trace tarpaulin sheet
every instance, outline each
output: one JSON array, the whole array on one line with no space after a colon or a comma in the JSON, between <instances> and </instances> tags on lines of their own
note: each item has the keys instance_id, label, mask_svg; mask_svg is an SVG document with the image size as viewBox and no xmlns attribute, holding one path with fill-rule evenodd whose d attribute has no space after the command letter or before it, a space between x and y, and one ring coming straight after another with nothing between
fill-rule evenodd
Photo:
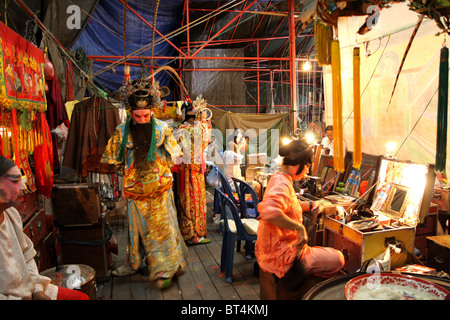
<instances>
[{"instance_id":1,"label":"tarpaulin sheet","mask_svg":"<svg viewBox=\"0 0 450 320\"><path fill-rule=\"evenodd\" d=\"M124 57L123 28L123 22L124 4L119 1L100 0L89 22L75 43L72 48L76 50L80 45L85 50L87 55L116 56ZM150 65L151 50L152 34L152 29L134 14L131 10L127 10L125 31L127 56L135 55L134 52L148 45L149 49L136 55L146 57L145 64ZM171 1L160 1L157 13L156 28L161 34L165 35L181 27L184 0L173 0ZM123 84L124 76L123 65L114 66L113 72L104 72L97 74L101 70L107 67L109 63L101 62L95 62L93 68L96 82L108 90L115 91ZM153 18L155 10L155 2L146 0L129 0L128 5L142 16L147 23L153 24ZM154 48L154 56L175 56L179 54L166 40L158 43ZM170 86L171 80L171 75L165 72L161 72L155 77L161 86ZM131 79L139 78L140 69L133 67L131 71ZM168 64L168 60L155 60L153 64L157 67ZM170 38L171 42L177 45L177 38ZM129 62L139 64L140 60L129 60ZM161 39L159 35L155 33L155 40Z\"/></svg>"},{"instance_id":2,"label":"tarpaulin sheet","mask_svg":"<svg viewBox=\"0 0 450 320\"><path fill-rule=\"evenodd\" d=\"M60 89L67 102L74 99L81 100L85 97L86 83L83 74L91 74L92 62L83 63L81 55L75 54L75 59L77 66L69 68L70 64L68 59L62 51L59 44L55 42L52 38L53 35L63 47L67 49L73 45L90 19L90 16L96 7L98 0L60 0L56 1L51 1L48 5L43 22L52 34L52 36L43 32L40 48L47 51L47 56L54 66L55 75L58 78ZM71 83L75 84L74 91L74 96L68 95L65 92L71 90ZM69 73L69 69L74 70Z\"/></svg>"},{"instance_id":3,"label":"tarpaulin sheet","mask_svg":"<svg viewBox=\"0 0 450 320\"><path fill-rule=\"evenodd\" d=\"M78 37L89 20L89 16L94 10L99 0L60 0L56 1L51 1L48 5L45 15L44 24L65 48L71 47Z\"/></svg>"},{"instance_id":4,"label":"tarpaulin sheet","mask_svg":"<svg viewBox=\"0 0 450 320\"><path fill-rule=\"evenodd\" d=\"M246 96L244 88L247 86L244 81L245 71L236 71L236 69L245 69L244 60L209 59L189 61L185 66L186 69L196 71L184 71L185 84L193 99L197 96L201 94L208 103L214 105L246 105ZM204 49L198 53L197 57L244 57L244 51L241 47L234 49ZM220 69L220 71L203 71L200 69ZM234 69L227 72L226 69Z\"/></svg>"},{"instance_id":5,"label":"tarpaulin sheet","mask_svg":"<svg viewBox=\"0 0 450 320\"><path fill-rule=\"evenodd\" d=\"M269 160L278 156L278 150L280 139L289 136L289 131L286 124L289 120L289 113L262 114L240 113L235 113L208 106L213 115L211 119L213 130L212 134L216 137L216 141L220 141L225 151L226 148L226 142L234 139L233 132L236 129L241 129L244 137L249 136L249 143L253 153L267 153Z\"/></svg>"}]
</instances>

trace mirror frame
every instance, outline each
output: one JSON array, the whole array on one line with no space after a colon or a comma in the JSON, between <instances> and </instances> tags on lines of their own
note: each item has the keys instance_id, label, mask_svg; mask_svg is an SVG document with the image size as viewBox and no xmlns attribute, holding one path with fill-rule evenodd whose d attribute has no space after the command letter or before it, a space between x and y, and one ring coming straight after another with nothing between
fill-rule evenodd
<instances>
[{"instance_id":1,"label":"mirror frame","mask_svg":"<svg viewBox=\"0 0 450 320\"><path fill-rule=\"evenodd\" d=\"M409 201L410 193L409 194L410 188L407 187L399 184L393 184L392 188L389 192L389 193L388 197L383 205L382 210L382 211L390 214L393 218L398 219L402 218L405 212L407 205ZM400 209L400 211L396 211L391 209L391 205L397 190L401 190L406 192L406 195L404 200Z\"/></svg>"}]
</instances>

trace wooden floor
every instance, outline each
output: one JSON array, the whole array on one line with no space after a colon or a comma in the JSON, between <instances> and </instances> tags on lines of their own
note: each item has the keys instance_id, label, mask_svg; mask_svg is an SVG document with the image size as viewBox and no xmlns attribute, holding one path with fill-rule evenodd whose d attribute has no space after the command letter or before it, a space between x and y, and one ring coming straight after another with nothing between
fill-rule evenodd
<instances>
[{"instance_id":1,"label":"wooden floor","mask_svg":"<svg viewBox=\"0 0 450 320\"><path fill-rule=\"evenodd\" d=\"M97 283L97 298L103 300L259 300L259 278L254 275L254 265L255 259L246 260L242 252L234 252L233 284L226 283L224 273L220 272L220 259L222 239L222 235L212 220L213 214L212 206L213 196L207 189L207 199L208 211L207 215L208 227L208 233L207 237L211 239L211 243L204 245L188 246L187 265L184 274L174 277L170 287L162 290L157 289L154 284L147 281L147 277L139 273L123 277L111 277L109 281ZM113 269L123 264L125 260L126 234L127 230L126 221L111 219L111 226L118 241L119 245L118 255L113 255Z\"/></svg>"}]
</instances>

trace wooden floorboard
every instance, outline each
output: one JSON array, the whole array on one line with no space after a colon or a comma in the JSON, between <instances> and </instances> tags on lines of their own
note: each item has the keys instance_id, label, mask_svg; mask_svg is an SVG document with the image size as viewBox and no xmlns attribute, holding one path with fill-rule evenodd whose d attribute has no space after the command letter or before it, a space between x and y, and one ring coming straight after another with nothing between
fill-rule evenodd
<instances>
[{"instance_id":1,"label":"wooden floorboard","mask_svg":"<svg viewBox=\"0 0 450 320\"><path fill-rule=\"evenodd\" d=\"M255 259L249 260L245 259L243 252L234 252L233 280L231 284L225 282L225 274L220 271L220 261L222 245L222 234L219 230L218 226L213 223L213 210L212 205L213 195L209 189L207 195L208 211L207 215L208 227L208 233L207 237L211 239L211 243L203 245L188 246L187 265L183 274L175 276L170 287L162 290L157 289L153 282L148 282L148 277L140 273L122 277L112 277L106 282L97 283L97 298L104 300L259 300L259 278L253 274L253 266ZM119 245L119 253L112 256L112 269L122 265L125 261L125 257L127 238L127 229L126 220L111 220L111 226Z\"/></svg>"}]
</instances>

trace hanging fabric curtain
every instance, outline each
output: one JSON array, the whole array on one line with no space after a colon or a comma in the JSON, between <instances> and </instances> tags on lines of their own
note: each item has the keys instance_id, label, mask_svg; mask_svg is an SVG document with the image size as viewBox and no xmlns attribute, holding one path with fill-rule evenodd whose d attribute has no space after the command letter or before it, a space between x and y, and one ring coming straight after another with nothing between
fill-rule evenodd
<instances>
[{"instance_id":1,"label":"hanging fabric curtain","mask_svg":"<svg viewBox=\"0 0 450 320\"><path fill-rule=\"evenodd\" d=\"M333 126L334 158L334 169L338 172L344 172L345 170L344 160L343 135L342 108L342 91L341 76L340 53L340 45L338 40L332 40L331 53L332 79L333 105Z\"/></svg>"},{"instance_id":2,"label":"hanging fabric curtain","mask_svg":"<svg viewBox=\"0 0 450 320\"><path fill-rule=\"evenodd\" d=\"M435 172L438 174L443 174L445 179L446 165L447 135L447 126L448 104L448 73L449 65L448 61L449 51L447 47L443 47L441 50L440 62L439 77L438 102L437 131L436 157L435 166Z\"/></svg>"},{"instance_id":3,"label":"hanging fabric curtain","mask_svg":"<svg viewBox=\"0 0 450 320\"><path fill-rule=\"evenodd\" d=\"M355 47L353 51L353 84L354 106L354 142L353 163L353 167L359 170L361 165L362 160L361 141L361 115L360 92L360 47Z\"/></svg>"},{"instance_id":4,"label":"hanging fabric curtain","mask_svg":"<svg viewBox=\"0 0 450 320\"><path fill-rule=\"evenodd\" d=\"M314 22L314 35L316 52L316 56L319 66L325 65L329 65L331 62L331 51L332 31L332 27L323 23L319 18L316 18Z\"/></svg>"},{"instance_id":5,"label":"hanging fabric curtain","mask_svg":"<svg viewBox=\"0 0 450 320\"><path fill-rule=\"evenodd\" d=\"M53 171L53 144L50 129L46 119L45 113L40 113L38 121L40 121L40 127L42 131L42 138L41 143L35 147L34 154L35 165L36 185L38 193L43 195L49 199L52 191L54 174Z\"/></svg>"}]
</instances>

